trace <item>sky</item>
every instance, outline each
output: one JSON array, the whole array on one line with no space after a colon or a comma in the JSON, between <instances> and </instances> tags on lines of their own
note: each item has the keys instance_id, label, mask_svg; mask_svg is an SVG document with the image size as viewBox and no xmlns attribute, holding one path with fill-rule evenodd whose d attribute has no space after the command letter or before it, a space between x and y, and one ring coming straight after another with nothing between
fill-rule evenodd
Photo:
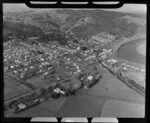
<instances>
[{"instance_id":1,"label":"sky","mask_svg":"<svg viewBox=\"0 0 150 123\"><path fill-rule=\"evenodd\" d=\"M124 4L121 8L113 9L105 9L103 10L111 11L115 11L129 13L146 13L147 6L145 5L147 4ZM3 6L3 8L4 12L9 11L22 11L35 10L30 8L29 8L24 4L10 4L6 3L8 4L5 3Z\"/></svg>"},{"instance_id":2,"label":"sky","mask_svg":"<svg viewBox=\"0 0 150 123\"><path fill-rule=\"evenodd\" d=\"M146 4L124 4L121 8L115 9L114 8L113 11L116 11L123 12L132 13L145 13L147 9L147 8ZM112 10L113 9L105 9L108 10L112 11Z\"/></svg>"}]
</instances>

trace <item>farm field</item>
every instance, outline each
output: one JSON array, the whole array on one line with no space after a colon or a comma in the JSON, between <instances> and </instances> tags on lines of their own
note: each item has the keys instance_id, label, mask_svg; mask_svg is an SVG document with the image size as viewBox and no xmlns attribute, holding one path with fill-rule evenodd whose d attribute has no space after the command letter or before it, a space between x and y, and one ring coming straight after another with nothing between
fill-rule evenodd
<instances>
[{"instance_id":1,"label":"farm field","mask_svg":"<svg viewBox=\"0 0 150 123\"><path fill-rule=\"evenodd\" d=\"M33 91L32 90L22 84L18 83L14 78L13 80L13 77L8 76L4 76L4 96L5 94L4 99L5 100L18 96L19 96L26 93Z\"/></svg>"}]
</instances>

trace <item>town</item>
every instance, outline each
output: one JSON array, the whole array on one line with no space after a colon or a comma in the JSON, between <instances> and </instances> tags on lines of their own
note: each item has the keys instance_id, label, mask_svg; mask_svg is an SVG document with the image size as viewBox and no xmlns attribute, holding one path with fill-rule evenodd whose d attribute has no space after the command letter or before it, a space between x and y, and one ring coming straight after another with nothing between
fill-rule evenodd
<instances>
[{"instance_id":1,"label":"town","mask_svg":"<svg viewBox=\"0 0 150 123\"><path fill-rule=\"evenodd\" d=\"M68 45L64 46L55 41L47 43L42 43L38 42L33 38L28 39L28 42L22 41L18 39L8 41L4 43L4 51L3 55L4 61L4 69L5 105L5 109L16 113L32 107L47 100L51 100L64 96L74 95L79 89L87 89L99 82L102 76L98 69L102 65L116 73L120 72L124 75L132 80L141 87L145 90L145 82L144 78L145 74L145 69L140 67L135 66L116 57L115 52L112 47L116 40L117 35L110 34L106 32L96 34L87 40L82 39L78 42L70 41ZM142 76L140 79L136 77L141 75ZM126 37L124 37L117 39L120 40ZM100 63L98 62L100 58Z\"/></svg>"}]
</instances>

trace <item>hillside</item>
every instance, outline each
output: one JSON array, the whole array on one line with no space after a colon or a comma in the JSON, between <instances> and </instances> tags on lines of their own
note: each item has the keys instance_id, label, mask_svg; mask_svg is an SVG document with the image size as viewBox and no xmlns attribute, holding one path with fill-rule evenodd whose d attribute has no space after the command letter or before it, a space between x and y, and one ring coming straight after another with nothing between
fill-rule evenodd
<instances>
[{"instance_id":1,"label":"hillside","mask_svg":"<svg viewBox=\"0 0 150 123\"><path fill-rule=\"evenodd\" d=\"M26 25L20 22L15 23L17 22L7 21L9 20L3 22L3 31L4 29L3 33L4 37L3 36L4 41L8 39L9 37L10 36L14 38L19 38L23 39L27 37L36 37L43 34L43 31L39 28L35 26L30 25Z\"/></svg>"},{"instance_id":2,"label":"hillside","mask_svg":"<svg viewBox=\"0 0 150 123\"><path fill-rule=\"evenodd\" d=\"M91 36L100 32L106 32L115 34L119 35L130 36L134 35L137 31L137 28L140 32L144 29L145 25L144 20L145 22L145 18L137 17L136 15L136 17L130 14L121 13L117 12L113 12L101 10L73 10L62 9L58 10L36 11L9 12L4 13L4 40L7 39L8 35L16 36L17 37L23 35L28 35L25 37L35 36L39 36L40 41L43 40L47 42L48 41L57 40L61 41L62 40L66 41L67 40L66 35L73 33L73 35L77 37L77 38L81 38L85 37L88 38Z\"/></svg>"}]
</instances>

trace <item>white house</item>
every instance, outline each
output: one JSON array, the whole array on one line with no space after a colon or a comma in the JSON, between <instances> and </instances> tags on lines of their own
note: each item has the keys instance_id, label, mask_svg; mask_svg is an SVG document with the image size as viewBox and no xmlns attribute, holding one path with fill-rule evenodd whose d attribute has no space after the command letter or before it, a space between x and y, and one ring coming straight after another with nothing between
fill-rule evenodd
<instances>
[{"instance_id":1,"label":"white house","mask_svg":"<svg viewBox=\"0 0 150 123\"><path fill-rule=\"evenodd\" d=\"M22 103L17 106L21 109L25 109L26 107L26 105Z\"/></svg>"},{"instance_id":2,"label":"white house","mask_svg":"<svg viewBox=\"0 0 150 123\"><path fill-rule=\"evenodd\" d=\"M93 81L93 76L90 75L90 77L89 75L87 79L91 81L92 79Z\"/></svg>"}]
</instances>

